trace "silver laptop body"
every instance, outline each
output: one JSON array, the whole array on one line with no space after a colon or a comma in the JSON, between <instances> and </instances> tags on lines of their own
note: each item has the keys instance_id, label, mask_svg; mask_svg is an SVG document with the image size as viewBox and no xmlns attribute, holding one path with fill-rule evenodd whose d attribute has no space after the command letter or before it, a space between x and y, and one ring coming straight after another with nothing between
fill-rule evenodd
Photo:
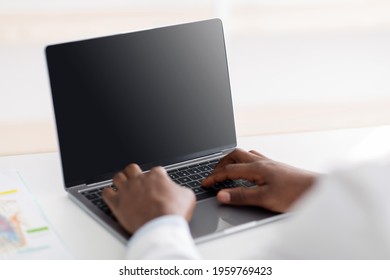
<instances>
[{"instance_id":1,"label":"silver laptop body","mask_svg":"<svg viewBox=\"0 0 390 280\"><path fill-rule=\"evenodd\" d=\"M168 171L179 170L179 174L187 174L189 179L198 177L185 172L189 166L197 166L198 172L206 174L204 164L213 163L237 147L231 94L222 23L217 19L208 20L136 32L52 45L45 48L54 107L65 189L73 200L123 242L130 237L117 222L105 205L98 201L99 194L102 188L110 186L113 175L130 163L135 162L145 171L156 165L164 166ZM195 212L190 227L193 237L199 242L271 221L280 216L275 213L252 207L236 207L220 205L215 198L216 190L211 194L197 186L195 192L200 192ZM190 187L193 182L184 181L183 185Z\"/></svg>"}]
</instances>

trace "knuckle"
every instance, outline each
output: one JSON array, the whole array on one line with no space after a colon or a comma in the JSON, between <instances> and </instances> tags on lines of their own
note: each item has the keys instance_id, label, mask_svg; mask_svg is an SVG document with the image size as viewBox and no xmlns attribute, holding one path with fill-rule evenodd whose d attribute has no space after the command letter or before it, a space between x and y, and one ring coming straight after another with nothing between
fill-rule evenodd
<instances>
[{"instance_id":1,"label":"knuckle","mask_svg":"<svg viewBox=\"0 0 390 280\"><path fill-rule=\"evenodd\" d=\"M114 185L116 181L117 184L120 180L121 181L122 176L121 173L122 172L119 172L115 174L113 178Z\"/></svg>"},{"instance_id":2,"label":"knuckle","mask_svg":"<svg viewBox=\"0 0 390 280\"><path fill-rule=\"evenodd\" d=\"M232 170L233 166L234 165L228 164L224 166L221 168L221 170L223 173L227 173Z\"/></svg>"},{"instance_id":3,"label":"knuckle","mask_svg":"<svg viewBox=\"0 0 390 280\"><path fill-rule=\"evenodd\" d=\"M223 167L221 174L221 176L226 177L230 177L234 174L237 167L235 164L227 164L227 165Z\"/></svg>"},{"instance_id":4,"label":"knuckle","mask_svg":"<svg viewBox=\"0 0 390 280\"><path fill-rule=\"evenodd\" d=\"M166 170L162 167L160 166L156 166L158 167L153 167L150 171L151 174L159 175L163 175L166 174Z\"/></svg>"},{"instance_id":5,"label":"knuckle","mask_svg":"<svg viewBox=\"0 0 390 280\"><path fill-rule=\"evenodd\" d=\"M128 172L132 172L137 169L137 165L134 163L132 163L130 164L125 167L125 171Z\"/></svg>"},{"instance_id":6,"label":"knuckle","mask_svg":"<svg viewBox=\"0 0 390 280\"><path fill-rule=\"evenodd\" d=\"M249 152L252 156L256 158L260 157L263 158L264 156L255 150L250 150Z\"/></svg>"},{"instance_id":7,"label":"knuckle","mask_svg":"<svg viewBox=\"0 0 390 280\"><path fill-rule=\"evenodd\" d=\"M253 163L253 165L258 169L260 169L264 167L265 166L265 162L263 160L259 160Z\"/></svg>"},{"instance_id":8,"label":"knuckle","mask_svg":"<svg viewBox=\"0 0 390 280\"><path fill-rule=\"evenodd\" d=\"M164 181L169 178L170 179L167 174L166 170L162 167L158 166L160 167L153 167L149 172L145 173L145 177L146 176L150 178L150 180L157 181L159 182Z\"/></svg>"}]
</instances>

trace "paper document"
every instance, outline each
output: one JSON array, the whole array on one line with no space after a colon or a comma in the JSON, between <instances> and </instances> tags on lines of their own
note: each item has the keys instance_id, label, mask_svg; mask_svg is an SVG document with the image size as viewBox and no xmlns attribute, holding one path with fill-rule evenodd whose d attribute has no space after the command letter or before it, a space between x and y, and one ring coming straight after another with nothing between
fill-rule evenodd
<instances>
[{"instance_id":1,"label":"paper document","mask_svg":"<svg viewBox=\"0 0 390 280\"><path fill-rule=\"evenodd\" d=\"M7 171L0 171L0 259L70 259L71 256L64 246L52 227L42 212L23 182L17 171L11 170Z\"/></svg>"}]
</instances>

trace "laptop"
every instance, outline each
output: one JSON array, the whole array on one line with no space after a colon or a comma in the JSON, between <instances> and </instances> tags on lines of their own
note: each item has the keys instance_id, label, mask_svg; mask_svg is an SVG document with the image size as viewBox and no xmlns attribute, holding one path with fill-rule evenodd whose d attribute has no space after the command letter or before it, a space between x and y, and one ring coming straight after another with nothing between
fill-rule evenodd
<instances>
[{"instance_id":1,"label":"laptop","mask_svg":"<svg viewBox=\"0 0 390 280\"><path fill-rule=\"evenodd\" d=\"M236 134L222 22L218 19L201 21L135 32L52 45L46 48L46 56L50 80L65 189L71 198L80 206L125 243L130 237L117 221L101 198L102 189L111 185L113 175L131 163L137 163L145 171L155 166L164 166L174 181L193 190L197 197L197 205L190 227L193 237L199 242L274 220L278 214L259 208L225 206L218 203L215 196L220 189L240 185L252 188L253 183L242 181L227 181L206 190L199 184L212 170L218 160L236 147Z\"/></svg>"}]
</instances>

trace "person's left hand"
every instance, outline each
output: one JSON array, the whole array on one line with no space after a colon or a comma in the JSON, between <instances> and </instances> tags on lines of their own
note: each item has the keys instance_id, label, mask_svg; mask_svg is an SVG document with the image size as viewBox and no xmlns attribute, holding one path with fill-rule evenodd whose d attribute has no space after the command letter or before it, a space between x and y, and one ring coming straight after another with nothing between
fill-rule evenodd
<instances>
[{"instance_id":1,"label":"person's left hand","mask_svg":"<svg viewBox=\"0 0 390 280\"><path fill-rule=\"evenodd\" d=\"M114 176L113 183L117 190L110 188L106 188L103 192L103 198L119 222L129 233L133 233L150 220L165 215L182 215L188 222L191 218L196 202L194 193L190 190L176 184L170 179L165 170L161 167L152 168L149 172L143 173L139 166L135 164L130 164L125 169Z\"/></svg>"}]
</instances>

